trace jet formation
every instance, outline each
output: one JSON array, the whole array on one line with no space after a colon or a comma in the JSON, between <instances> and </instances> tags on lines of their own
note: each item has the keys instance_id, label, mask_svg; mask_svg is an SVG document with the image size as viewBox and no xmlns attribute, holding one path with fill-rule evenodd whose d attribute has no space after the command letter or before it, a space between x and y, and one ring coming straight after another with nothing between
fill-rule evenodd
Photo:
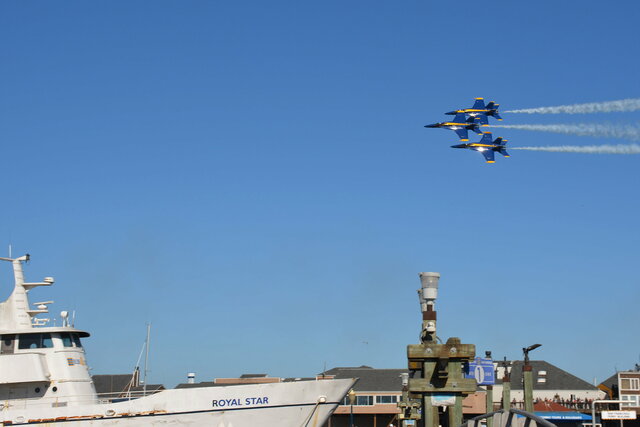
<instances>
[{"instance_id":1,"label":"jet formation","mask_svg":"<svg viewBox=\"0 0 640 427\"><path fill-rule=\"evenodd\" d=\"M464 144L452 145L451 148L464 148L474 150L480 152L484 156L487 163L495 163L494 155L496 151L508 158L509 156L505 148L507 140L499 137L494 140L490 132L482 132L479 128L489 126L488 117L492 117L498 120L503 120L498 112L499 105L492 101L485 105L483 98L476 98L473 107L466 109L460 109L444 113L455 116L452 121L425 125L426 128L441 128L453 130L458 135L460 142L465 142ZM478 142L468 142L468 130L470 130L483 136Z\"/></svg>"}]
</instances>

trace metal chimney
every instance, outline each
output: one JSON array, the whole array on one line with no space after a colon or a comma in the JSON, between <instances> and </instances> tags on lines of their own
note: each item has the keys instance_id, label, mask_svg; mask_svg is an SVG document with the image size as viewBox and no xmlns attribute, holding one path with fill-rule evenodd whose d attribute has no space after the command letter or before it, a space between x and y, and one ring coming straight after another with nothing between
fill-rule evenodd
<instances>
[{"instance_id":1,"label":"metal chimney","mask_svg":"<svg viewBox=\"0 0 640 427\"><path fill-rule=\"evenodd\" d=\"M436 341L436 315L435 304L438 294L438 289L440 274L436 272L423 272L419 274L421 282L421 289L418 291L422 314L423 319L421 337L422 342L431 341Z\"/></svg>"},{"instance_id":2,"label":"metal chimney","mask_svg":"<svg viewBox=\"0 0 640 427\"><path fill-rule=\"evenodd\" d=\"M190 371L187 375L187 383L190 384L194 384L195 382L195 373L191 372Z\"/></svg>"}]
</instances>

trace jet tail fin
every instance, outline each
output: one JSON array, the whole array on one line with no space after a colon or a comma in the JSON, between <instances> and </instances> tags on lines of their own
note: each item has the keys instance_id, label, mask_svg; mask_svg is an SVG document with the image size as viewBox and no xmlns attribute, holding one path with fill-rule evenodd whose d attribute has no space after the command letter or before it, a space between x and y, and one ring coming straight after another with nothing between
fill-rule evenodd
<instances>
[{"instance_id":1,"label":"jet tail fin","mask_svg":"<svg viewBox=\"0 0 640 427\"><path fill-rule=\"evenodd\" d=\"M487 114L492 116L498 120L502 120L502 119L498 112L499 104L494 103L496 102L491 101L487 106L487 110L492 110L487 113Z\"/></svg>"},{"instance_id":2,"label":"jet tail fin","mask_svg":"<svg viewBox=\"0 0 640 427\"><path fill-rule=\"evenodd\" d=\"M505 157L510 157L510 156L507 151L503 148L497 151Z\"/></svg>"}]
</instances>

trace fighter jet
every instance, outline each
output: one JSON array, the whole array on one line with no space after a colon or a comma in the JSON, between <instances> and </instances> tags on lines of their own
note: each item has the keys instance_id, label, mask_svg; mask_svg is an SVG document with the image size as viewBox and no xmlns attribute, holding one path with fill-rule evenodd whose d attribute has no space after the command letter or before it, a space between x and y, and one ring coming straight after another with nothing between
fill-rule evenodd
<instances>
[{"instance_id":1,"label":"fighter jet","mask_svg":"<svg viewBox=\"0 0 640 427\"><path fill-rule=\"evenodd\" d=\"M468 141L468 130L471 130L479 134L483 133L479 130L478 118L471 117L467 118L464 113L456 114L452 122L444 122L427 125L424 126L427 128L441 128L450 129L454 131L459 137L461 141Z\"/></svg>"},{"instance_id":2,"label":"fighter jet","mask_svg":"<svg viewBox=\"0 0 640 427\"><path fill-rule=\"evenodd\" d=\"M455 145L450 146L453 148L464 148L474 150L480 152L485 158L487 163L495 163L494 157L494 153L498 152L505 157L510 157L505 148L507 140L500 137L496 138L492 143L492 136L491 132L484 132L480 141L476 143L471 143Z\"/></svg>"},{"instance_id":3,"label":"fighter jet","mask_svg":"<svg viewBox=\"0 0 640 427\"><path fill-rule=\"evenodd\" d=\"M499 105L492 101L485 106L483 98L475 98L475 102L473 106L468 109L464 109L456 110L445 113L445 114L450 115L455 115L463 113L471 117L475 117L479 118L480 125L485 126L489 126L488 120L488 116L492 116L498 120L502 120L498 112Z\"/></svg>"}]
</instances>

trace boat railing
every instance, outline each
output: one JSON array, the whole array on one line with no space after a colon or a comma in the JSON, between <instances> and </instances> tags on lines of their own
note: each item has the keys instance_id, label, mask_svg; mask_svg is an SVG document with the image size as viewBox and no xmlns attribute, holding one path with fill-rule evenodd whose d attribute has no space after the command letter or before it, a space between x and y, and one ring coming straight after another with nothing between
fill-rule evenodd
<instances>
[{"instance_id":1,"label":"boat railing","mask_svg":"<svg viewBox=\"0 0 640 427\"><path fill-rule=\"evenodd\" d=\"M162 390L135 390L137 391L118 392L104 393L100 393L96 396L98 396L99 403L115 403L125 401L134 400L142 397L152 395Z\"/></svg>"},{"instance_id":2,"label":"boat railing","mask_svg":"<svg viewBox=\"0 0 640 427\"><path fill-rule=\"evenodd\" d=\"M22 409L38 407L60 407L84 405L117 403L127 401L134 400L157 393L160 390L148 390L146 391L115 392L84 395L61 396L53 397L45 397L23 398L0 400L0 411L12 409Z\"/></svg>"}]
</instances>

